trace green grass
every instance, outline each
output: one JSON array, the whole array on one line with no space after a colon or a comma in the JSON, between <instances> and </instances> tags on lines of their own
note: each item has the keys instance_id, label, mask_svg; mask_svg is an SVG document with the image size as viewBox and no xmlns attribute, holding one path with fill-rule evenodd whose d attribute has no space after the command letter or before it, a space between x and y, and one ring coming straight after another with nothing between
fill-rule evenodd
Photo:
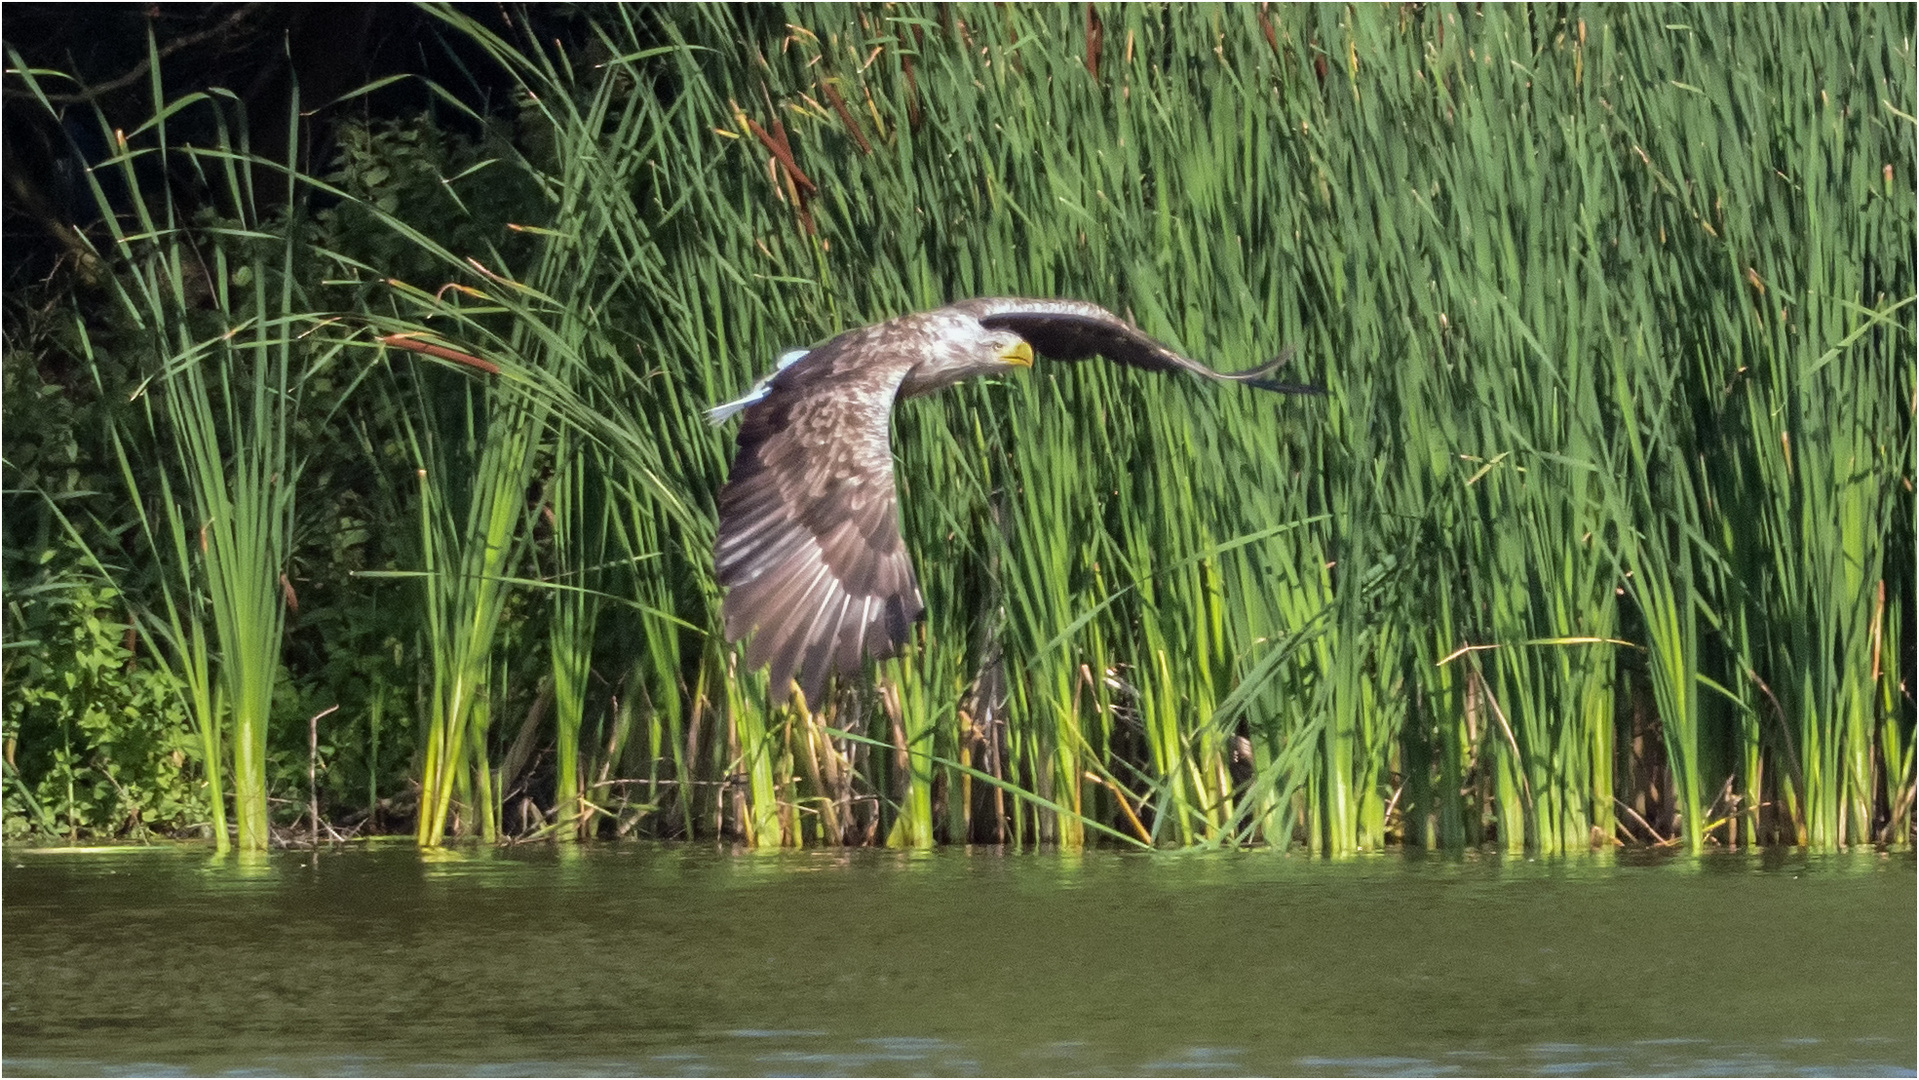
<instances>
[{"instance_id":1,"label":"green grass","mask_svg":"<svg viewBox=\"0 0 1919 1080\"><path fill-rule=\"evenodd\" d=\"M269 844L267 733L282 665L282 632L293 591L285 576L303 452L292 436L305 385L340 353L339 345L309 338L319 324L292 271L301 239L298 185L286 169L256 171L246 144L244 107L230 94L219 92L165 99L153 64L153 117L134 131L117 131L97 108L93 118L113 154L90 169L85 182L107 229L98 243L81 233L93 271L107 285L119 334L104 334L82 321L74 338L100 393L111 395L101 353L113 349L134 377L130 408L111 420L105 438L135 525L132 548L151 570L159 602L143 611L134 625L153 656L176 674L195 724L209 795L212 835L222 852L229 846L224 789L231 780L233 842L244 851L263 851ZM194 209L154 175L163 168L208 193L213 223L189 221ZM212 139L198 147L174 140L171 127L189 119ZM23 71L15 56L16 71L44 105L43 84L53 73ZM296 93L286 122L296 134L300 123ZM87 556L103 573L102 551ZM278 176L277 191L260 181ZM68 525L83 547L86 534Z\"/></svg>"},{"instance_id":2,"label":"green grass","mask_svg":"<svg viewBox=\"0 0 1919 1080\"><path fill-rule=\"evenodd\" d=\"M1099 58L1089 63L1085 8L795 6L779 16L704 7L598 13L580 48L501 39L464 14L443 14L523 84L519 143L442 186L460 200L509 172L544 192L544 216L486 250L452 249L394 209L368 206L369 218L431 257L435 278L384 284L381 266L349 266L377 331L426 334L501 368L497 376L417 370L431 358L391 351L423 481L403 527L420 530L436 701L425 717L423 844L439 843L456 802L489 836L500 820L491 711L551 684L556 832L728 836L759 846L816 842L1266 843L1340 854L1398 844L1559 852L1622 840L1686 844L1910 842L1912 823L1914 56L1903 8L1102 7ZM1323 400L1249 393L1085 362L904 404L894 431L904 522L930 612L912 649L802 711L765 708L766 686L721 640L709 545L732 438L699 416L761 375L781 351L872 321L982 293L1076 297L1105 304L1192 356L1236 369L1297 345L1294 374L1327 386ZM783 141L804 182L767 145Z\"/></svg>"}]
</instances>

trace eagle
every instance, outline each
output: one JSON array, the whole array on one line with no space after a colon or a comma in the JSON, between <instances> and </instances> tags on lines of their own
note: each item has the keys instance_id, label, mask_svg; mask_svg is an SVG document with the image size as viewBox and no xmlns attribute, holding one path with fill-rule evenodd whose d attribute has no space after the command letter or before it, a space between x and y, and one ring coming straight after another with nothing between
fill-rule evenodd
<instances>
[{"instance_id":1,"label":"eagle","mask_svg":"<svg viewBox=\"0 0 1919 1080\"><path fill-rule=\"evenodd\" d=\"M719 526L714 550L718 581L726 590L721 613L728 642L747 640L747 668L770 667L770 700L781 705L796 683L808 702L818 702L829 674L857 672L864 659L896 655L924 608L899 523L889 431L895 401L927 394L969 378L1031 367L1037 354L1060 361L1097 356L1149 371L1179 371L1281 393L1323 394L1319 387L1277 382L1272 375L1289 361L1291 350L1251 370L1224 374L1173 351L1099 305L1071 300L976 298L848 331L816 346L783 354L775 371L738 399L707 411L715 426L743 414L732 471L718 495Z\"/></svg>"}]
</instances>

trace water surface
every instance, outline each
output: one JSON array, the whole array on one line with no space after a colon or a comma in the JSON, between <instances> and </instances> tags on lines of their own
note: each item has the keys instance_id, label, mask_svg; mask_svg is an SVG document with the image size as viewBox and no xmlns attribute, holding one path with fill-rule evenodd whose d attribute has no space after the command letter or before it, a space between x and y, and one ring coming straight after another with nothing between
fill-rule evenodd
<instances>
[{"instance_id":1,"label":"water surface","mask_svg":"<svg viewBox=\"0 0 1919 1080\"><path fill-rule=\"evenodd\" d=\"M5 850L2 1067L8 1075L91 1073L535 1074L1912 1074L1915 1066L1915 859L1910 855L1526 859L1387 855L1340 862L1276 854L1011 853L995 850L746 854L654 845L466 851L431 858L397 845L274 855L252 866L193 847L68 853Z\"/></svg>"}]
</instances>

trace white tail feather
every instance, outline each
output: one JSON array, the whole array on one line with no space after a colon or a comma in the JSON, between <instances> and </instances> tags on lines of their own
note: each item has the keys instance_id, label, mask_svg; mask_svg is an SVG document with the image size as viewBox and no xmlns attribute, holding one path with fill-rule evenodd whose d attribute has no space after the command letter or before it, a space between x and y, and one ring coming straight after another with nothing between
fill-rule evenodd
<instances>
[{"instance_id":1,"label":"white tail feather","mask_svg":"<svg viewBox=\"0 0 1919 1080\"><path fill-rule=\"evenodd\" d=\"M754 384L744 396L709 409L705 413L711 425L718 426L750 406L764 399L774 378L777 374L809 354L808 349L793 349L782 354L777 360L775 371Z\"/></svg>"}]
</instances>

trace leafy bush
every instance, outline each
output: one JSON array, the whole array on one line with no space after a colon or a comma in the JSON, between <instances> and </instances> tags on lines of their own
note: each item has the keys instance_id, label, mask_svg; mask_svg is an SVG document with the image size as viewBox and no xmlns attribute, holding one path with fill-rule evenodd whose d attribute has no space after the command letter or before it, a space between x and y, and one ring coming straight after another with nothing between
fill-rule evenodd
<instances>
[{"instance_id":1,"label":"leafy bush","mask_svg":"<svg viewBox=\"0 0 1919 1080\"><path fill-rule=\"evenodd\" d=\"M152 831L179 833L207 821L207 793L191 767L197 750L179 681L159 665L143 660L118 589L84 576L70 551L43 551L40 580L10 589L7 613L9 640L4 656L4 728L8 779L4 802L4 833L9 839L33 832L140 838Z\"/></svg>"}]
</instances>

